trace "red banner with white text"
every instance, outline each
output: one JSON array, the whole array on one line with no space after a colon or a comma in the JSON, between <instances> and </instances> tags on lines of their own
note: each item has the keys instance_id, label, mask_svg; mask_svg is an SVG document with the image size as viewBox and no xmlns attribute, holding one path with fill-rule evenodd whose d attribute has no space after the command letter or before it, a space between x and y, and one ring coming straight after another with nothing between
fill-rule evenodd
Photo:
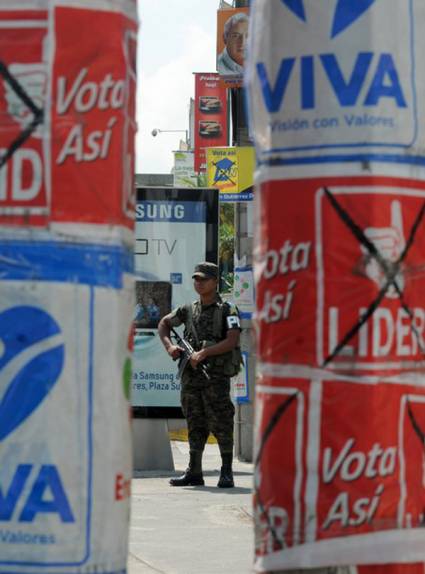
<instances>
[{"instance_id":1,"label":"red banner with white text","mask_svg":"<svg viewBox=\"0 0 425 574\"><path fill-rule=\"evenodd\" d=\"M335 566L423 561L424 555L425 491L424 487L425 441L425 388L423 384L425 345L424 261L425 245L425 184L419 181L381 177L331 177L302 180L271 179L260 185L259 221L261 240L257 246L257 332L260 369L257 387L255 504L257 571L289 568L329 566ZM353 573L368 574L368 570L352 566Z\"/></svg>"},{"instance_id":2,"label":"red banner with white text","mask_svg":"<svg viewBox=\"0 0 425 574\"><path fill-rule=\"evenodd\" d=\"M206 152L206 148L224 146L228 145L228 124L227 95L226 88L220 80L219 75L214 73L195 73L195 130L194 141L195 153L194 168L197 173L206 171L207 167Z\"/></svg>"},{"instance_id":3,"label":"red banner with white text","mask_svg":"<svg viewBox=\"0 0 425 574\"><path fill-rule=\"evenodd\" d=\"M96 10L96 34L93 34L93 10L58 5L47 10L32 10L0 11L0 19L7 23L0 36L0 113L3 119L0 137L0 223L8 225L45 225L48 221L63 224L73 222L131 227L133 223L134 204L133 177L134 169L136 32L137 24L121 10ZM85 41L75 42L75 37L83 37ZM122 46L118 53L116 46Z\"/></svg>"}]
</instances>

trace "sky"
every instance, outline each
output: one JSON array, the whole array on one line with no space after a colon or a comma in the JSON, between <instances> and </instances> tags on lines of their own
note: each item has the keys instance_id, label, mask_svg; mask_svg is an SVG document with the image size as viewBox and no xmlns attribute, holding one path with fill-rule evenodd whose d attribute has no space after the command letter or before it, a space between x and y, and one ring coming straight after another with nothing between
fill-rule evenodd
<instances>
[{"instance_id":1,"label":"sky","mask_svg":"<svg viewBox=\"0 0 425 574\"><path fill-rule=\"evenodd\" d=\"M185 133L160 133L155 137L151 136L152 129L171 130L185 130L189 128L189 108L190 98L194 96L194 72L215 72L216 38L216 23L219 0L138 0L140 27L138 37L138 70L137 111L138 133L136 139L136 173L170 173L173 166L173 156L172 151L178 149L180 139L185 137Z\"/></svg>"}]
</instances>

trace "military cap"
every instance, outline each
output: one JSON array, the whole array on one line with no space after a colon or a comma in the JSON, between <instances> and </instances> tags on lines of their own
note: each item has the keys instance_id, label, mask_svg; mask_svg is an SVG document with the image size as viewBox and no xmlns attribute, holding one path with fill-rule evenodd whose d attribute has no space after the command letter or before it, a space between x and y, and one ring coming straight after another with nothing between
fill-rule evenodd
<instances>
[{"instance_id":1,"label":"military cap","mask_svg":"<svg viewBox=\"0 0 425 574\"><path fill-rule=\"evenodd\" d=\"M192 277L193 278L197 276L207 279L218 279L218 267L216 264L209 262L203 262L196 265Z\"/></svg>"}]
</instances>

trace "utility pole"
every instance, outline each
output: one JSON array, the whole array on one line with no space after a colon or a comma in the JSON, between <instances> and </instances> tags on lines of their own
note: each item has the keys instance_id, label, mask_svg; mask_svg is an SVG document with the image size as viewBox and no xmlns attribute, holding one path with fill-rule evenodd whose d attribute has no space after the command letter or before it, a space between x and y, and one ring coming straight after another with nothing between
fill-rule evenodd
<instances>
[{"instance_id":1,"label":"utility pole","mask_svg":"<svg viewBox=\"0 0 425 574\"><path fill-rule=\"evenodd\" d=\"M411 12L405 2L312 2L300 0L255 0L250 11L250 54L245 70L245 83L258 164L255 172L258 227L255 244L257 379L256 385L254 503L256 571L328 574L419 574L424 573L425 543L423 503L424 413L424 347L418 341L414 309L422 304L424 276L409 277L409 270L423 266L425 217L425 117L410 86L424 85L423 69L414 66L415 56L423 51L422 25L425 20L425 8ZM416 344L401 348L397 343L402 335ZM402 327L397 318L405 313L411 320ZM378 129L384 117L388 119L385 130ZM388 317L388 327L380 325L383 316ZM407 138L409 117L412 137Z\"/></svg>"},{"instance_id":2,"label":"utility pole","mask_svg":"<svg viewBox=\"0 0 425 574\"><path fill-rule=\"evenodd\" d=\"M241 324L242 328L241 343L242 350L247 352L248 360L247 368L248 378L248 392L250 399L250 403L237 405L236 410L235 448L237 457L242 461L252 462L253 452L253 420L254 416L253 401L255 389L255 369L256 359L251 320L243 318ZM238 202L235 206L235 254L238 261L245 258L246 265L253 266L253 243L252 238L249 234L249 229L252 225L252 206L245 202ZM243 89L244 88L232 88L230 92L233 129L233 146L252 146L253 143L249 136ZM235 0L235 7L249 7L249 0Z\"/></svg>"},{"instance_id":3,"label":"utility pole","mask_svg":"<svg viewBox=\"0 0 425 574\"><path fill-rule=\"evenodd\" d=\"M253 432L254 410L253 400L255 393L256 349L253 334L253 325L251 319L242 319L242 329L241 344L242 350L248 352L248 380L250 403L237 405L236 422L236 438L235 443L237 456L241 460L252 462L253 458ZM253 211L251 206L246 202L238 202L235 209L235 253L238 261L245 257L246 265L253 265L253 239L248 230L252 225ZM253 142L249 135L247 114L245 107L245 99L242 88L231 88L231 109L233 124L233 146L252 146ZM348 574L345 569L329 568L315 568L313 569L298 569L275 572L275 574ZM235 7L249 7L249 0L235 0Z\"/></svg>"},{"instance_id":4,"label":"utility pole","mask_svg":"<svg viewBox=\"0 0 425 574\"><path fill-rule=\"evenodd\" d=\"M253 453L253 431L254 411L253 400L255 393L256 359L256 349L253 334L252 320L242 319L242 326L243 330L241 340L242 349L248 351L248 375L249 395L251 399L249 404L237 406L236 453L241 460L252 461ZM235 218L235 228L236 232L235 243L235 250L238 261L245 256L247 265L253 265L253 239L248 234L249 227L252 226L253 211L246 202L236 203ZM233 88L231 92L232 115L233 121L233 146L252 146L253 142L249 136L248 121L245 106L245 99L242 88ZM275 572L275 574L349 574L343 569L325 567L327 568L297 569ZM249 0L235 0L235 7L246 7L250 5Z\"/></svg>"}]
</instances>

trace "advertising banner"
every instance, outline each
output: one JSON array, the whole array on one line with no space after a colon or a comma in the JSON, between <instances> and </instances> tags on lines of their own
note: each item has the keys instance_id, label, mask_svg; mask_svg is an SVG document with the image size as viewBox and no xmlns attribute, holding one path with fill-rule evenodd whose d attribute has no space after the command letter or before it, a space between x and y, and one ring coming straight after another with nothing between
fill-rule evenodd
<instances>
[{"instance_id":1,"label":"advertising banner","mask_svg":"<svg viewBox=\"0 0 425 574\"><path fill-rule=\"evenodd\" d=\"M217 15L217 71L224 82L228 87L238 87L242 85L248 37L249 19L249 8L239 8L235 9L228 9L218 10Z\"/></svg>"},{"instance_id":2,"label":"advertising banner","mask_svg":"<svg viewBox=\"0 0 425 574\"><path fill-rule=\"evenodd\" d=\"M136 286L136 306L134 318L135 333L133 363L132 401L133 407L180 408L180 382L176 377L178 368L165 351L157 332L159 320L177 306L192 302L196 297L193 287L192 273L196 264L203 260L217 261L218 237L218 194L216 190L139 188L136 211L136 237L135 256Z\"/></svg>"},{"instance_id":3,"label":"advertising banner","mask_svg":"<svg viewBox=\"0 0 425 574\"><path fill-rule=\"evenodd\" d=\"M198 176L194 170L194 151L174 151L174 168L173 175L174 187L183 187L193 188L198 187Z\"/></svg>"},{"instance_id":4,"label":"advertising banner","mask_svg":"<svg viewBox=\"0 0 425 574\"><path fill-rule=\"evenodd\" d=\"M255 262L258 375L255 421L255 487L256 571L266 572L307 568L335 567L339 574L422 573L425 560L423 524L423 494L424 422L422 418L425 363L425 307L423 302L425 251L425 190L422 149L424 110L417 92L424 83L423 71L414 63L422 52L421 26L425 16L423 4L414 0L402 3L371 0L355 3L342 0L326 3L303 0L257 0L250 11L250 53L245 75L250 118L259 163L256 175Z\"/></svg>"},{"instance_id":5,"label":"advertising banner","mask_svg":"<svg viewBox=\"0 0 425 574\"><path fill-rule=\"evenodd\" d=\"M208 186L217 188L220 192L220 201L249 201L253 199L253 183L255 163L255 153L253 147L220 147L220 148L207 148L207 164Z\"/></svg>"},{"instance_id":6,"label":"advertising banner","mask_svg":"<svg viewBox=\"0 0 425 574\"><path fill-rule=\"evenodd\" d=\"M228 124L227 95L225 86L221 83L218 74L207 73L195 73L195 122L194 145L195 152L194 167L196 173L205 172L207 168L206 159L206 148L211 147L224 146L228 144Z\"/></svg>"},{"instance_id":7,"label":"advertising banner","mask_svg":"<svg viewBox=\"0 0 425 574\"><path fill-rule=\"evenodd\" d=\"M133 165L135 125L136 6L128 0L118 3L119 9L94 10L91 2L80 2L77 10L71 2L36 2L33 10L30 2L15 2L12 9L0 9L2 63L0 67L0 108L2 119L0 142L0 223L11 225L46 225L48 221L59 223L92 223L132 227L134 211ZM96 14L97 34L92 33L94 13ZM84 41L75 46L75 36L84 37Z\"/></svg>"}]
</instances>

